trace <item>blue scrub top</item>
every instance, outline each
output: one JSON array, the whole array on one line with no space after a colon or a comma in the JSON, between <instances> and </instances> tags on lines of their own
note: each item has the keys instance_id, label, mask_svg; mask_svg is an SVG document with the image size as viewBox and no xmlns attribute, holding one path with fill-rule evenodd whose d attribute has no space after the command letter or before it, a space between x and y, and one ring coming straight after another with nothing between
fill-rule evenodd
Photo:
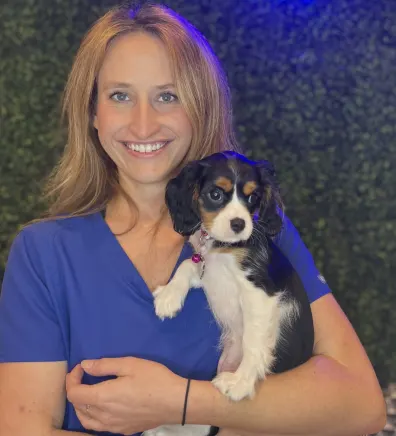
<instances>
[{"instance_id":1,"label":"blue scrub top","mask_svg":"<svg viewBox=\"0 0 396 436\"><path fill-rule=\"evenodd\" d=\"M160 362L180 376L201 380L209 380L214 377L220 355L219 345L220 331L210 311L202 289L192 289L187 296L183 309L175 318L162 321L155 315L152 295L146 284L118 242L100 213L84 216L37 223L24 228L14 240L9 256L0 296L0 362L67 361L69 371L82 360L112 357L134 356ZM284 229L275 241L300 276L311 302L331 291L316 268L313 259L291 222L286 217ZM63 430L84 431L71 404L67 402ZM192 254L190 244L185 244L175 267ZM83 382L92 384L104 379L85 375Z\"/></svg>"}]
</instances>

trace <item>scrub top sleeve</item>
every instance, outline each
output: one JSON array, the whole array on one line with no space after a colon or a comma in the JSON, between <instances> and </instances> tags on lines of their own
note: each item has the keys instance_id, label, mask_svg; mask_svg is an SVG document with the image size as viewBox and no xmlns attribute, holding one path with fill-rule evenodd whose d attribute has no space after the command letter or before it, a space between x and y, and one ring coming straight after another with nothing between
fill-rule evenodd
<instances>
[{"instance_id":1,"label":"scrub top sleeve","mask_svg":"<svg viewBox=\"0 0 396 436\"><path fill-rule=\"evenodd\" d=\"M50 250L50 244L43 243L39 248L35 243L35 239L27 227L14 239L9 255L0 296L0 362L66 361L65 347L59 324L54 308L52 297L44 279L48 274L44 274L44 265L40 259L40 250Z\"/></svg>"},{"instance_id":2,"label":"scrub top sleeve","mask_svg":"<svg viewBox=\"0 0 396 436\"><path fill-rule=\"evenodd\" d=\"M302 240L297 230L287 216L284 216L284 225L282 231L274 240L274 242L288 259L298 274L303 284L308 296L310 303L331 292L331 290L327 284L325 279L318 270L311 254Z\"/></svg>"}]
</instances>

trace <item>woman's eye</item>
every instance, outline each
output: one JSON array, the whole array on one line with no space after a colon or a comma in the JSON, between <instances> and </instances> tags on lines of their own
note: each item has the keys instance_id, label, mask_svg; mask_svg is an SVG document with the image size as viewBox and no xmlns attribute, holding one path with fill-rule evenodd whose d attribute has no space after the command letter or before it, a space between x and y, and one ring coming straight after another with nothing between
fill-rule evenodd
<instances>
[{"instance_id":1,"label":"woman's eye","mask_svg":"<svg viewBox=\"0 0 396 436\"><path fill-rule=\"evenodd\" d=\"M223 197L223 193L221 189L215 188L208 193L209 197L212 201L218 202L222 201Z\"/></svg>"},{"instance_id":2,"label":"woman's eye","mask_svg":"<svg viewBox=\"0 0 396 436\"><path fill-rule=\"evenodd\" d=\"M258 199L259 201L259 196L255 193L251 194L248 198L248 202L249 204L253 204L257 203Z\"/></svg>"},{"instance_id":3,"label":"woman's eye","mask_svg":"<svg viewBox=\"0 0 396 436\"><path fill-rule=\"evenodd\" d=\"M177 96L169 92L165 92L167 93L162 93L159 98L160 101L164 103L171 103L178 100Z\"/></svg>"},{"instance_id":4,"label":"woman's eye","mask_svg":"<svg viewBox=\"0 0 396 436\"><path fill-rule=\"evenodd\" d=\"M121 102L128 101L128 95L126 93L120 92L115 92L111 94L110 99L115 100L113 101Z\"/></svg>"}]
</instances>

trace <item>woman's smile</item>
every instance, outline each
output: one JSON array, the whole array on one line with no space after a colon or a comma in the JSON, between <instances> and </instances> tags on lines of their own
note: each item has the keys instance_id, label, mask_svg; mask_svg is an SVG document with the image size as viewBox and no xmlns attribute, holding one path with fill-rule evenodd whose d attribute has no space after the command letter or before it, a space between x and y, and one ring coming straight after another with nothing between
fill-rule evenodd
<instances>
[{"instance_id":1,"label":"woman's smile","mask_svg":"<svg viewBox=\"0 0 396 436\"><path fill-rule=\"evenodd\" d=\"M130 142L122 141L122 143L129 153L134 156L141 157L145 158L159 155L162 151L172 140L165 141L154 141L149 143L145 142Z\"/></svg>"}]
</instances>

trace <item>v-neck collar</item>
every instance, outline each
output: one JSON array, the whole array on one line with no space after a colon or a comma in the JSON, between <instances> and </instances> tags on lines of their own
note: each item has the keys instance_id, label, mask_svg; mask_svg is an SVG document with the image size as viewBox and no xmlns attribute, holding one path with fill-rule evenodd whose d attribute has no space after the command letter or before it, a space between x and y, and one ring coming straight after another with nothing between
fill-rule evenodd
<instances>
[{"instance_id":1,"label":"v-neck collar","mask_svg":"<svg viewBox=\"0 0 396 436\"><path fill-rule=\"evenodd\" d=\"M147 284L134 264L128 256L106 222L102 213L98 212L91 215L93 221L92 232L92 240L96 245L98 250L97 254L103 258L106 264L112 269L112 273L122 277L129 285L133 284L146 299L152 300L153 296ZM181 250L178 258L169 279L171 280L182 261L191 256L193 251L191 245L185 241Z\"/></svg>"}]
</instances>

